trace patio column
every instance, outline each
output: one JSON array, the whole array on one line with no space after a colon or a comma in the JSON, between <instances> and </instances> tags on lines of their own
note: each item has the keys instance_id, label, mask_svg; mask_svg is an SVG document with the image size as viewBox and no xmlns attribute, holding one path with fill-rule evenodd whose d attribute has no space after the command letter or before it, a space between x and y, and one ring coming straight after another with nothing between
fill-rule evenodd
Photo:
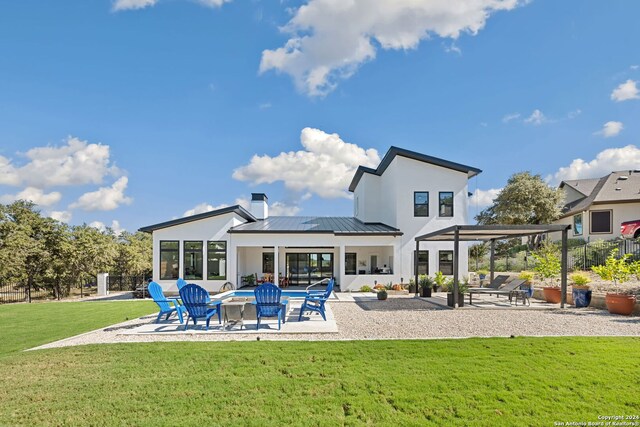
<instances>
[{"instance_id":1,"label":"patio column","mask_svg":"<svg viewBox=\"0 0 640 427\"><path fill-rule=\"evenodd\" d=\"M495 239L491 239L490 242L490 283L492 283L494 279L495 265L494 261L495 247Z\"/></svg>"},{"instance_id":2,"label":"patio column","mask_svg":"<svg viewBox=\"0 0 640 427\"><path fill-rule=\"evenodd\" d=\"M279 271L278 267L279 261L279 246L275 244L274 249L274 264L273 283L277 286L279 286Z\"/></svg>"},{"instance_id":3,"label":"patio column","mask_svg":"<svg viewBox=\"0 0 640 427\"><path fill-rule=\"evenodd\" d=\"M453 296L454 308L458 308L459 300L458 302L459 292L459 286L458 282L459 278L459 229L460 228L456 227L454 233L454 239L453 262L453 278L454 282L453 289Z\"/></svg>"},{"instance_id":4,"label":"patio column","mask_svg":"<svg viewBox=\"0 0 640 427\"><path fill-rule=\"evenodd\" d=\"M566 228L562 230L562 238L561 261L561 308L565 307L566 300L567 284L568 258L567 248L568 230Z\"/></svg>"},{"instance_id":5,"label":"patio column","mask_svg":"<svg viewBox=\"0 0 640 427\"><path fill-rule=\"evenodd\" d=\"M338 278L338 284L340 287L340 291L343 292L347 290L342 288L343 284L346 283L345 277L346 275L346 267L345 263L346 259L346 248L344 243L340 243L338 253L339 258L338 263L339 267ZM356 264L356 270L357 268L357 262Z\"/></svg>"},{"instance_id":6,"label":"patio column","mask_svg":"<svg viewBox=\"0 0 640 427\"><path fill-rule=\"evenodd\" d=\"M415 279L414 277L416 287L415 296L417 297L419 294L419 288L418 284L419 284L418 263L419 242L420 241L416 240L416 247L414 255L414 267Z\"/></svg>"}]
</instances>

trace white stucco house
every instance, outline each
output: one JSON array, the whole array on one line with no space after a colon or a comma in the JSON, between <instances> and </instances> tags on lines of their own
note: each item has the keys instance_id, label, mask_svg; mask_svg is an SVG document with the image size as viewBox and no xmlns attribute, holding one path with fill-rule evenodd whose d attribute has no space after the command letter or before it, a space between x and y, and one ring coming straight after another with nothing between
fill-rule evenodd
<instances>
[{"instance_id":1,"label":"white stucco house","mask_svg":"<svg viewBox=\"0 0 640 427\"><path fill-rule=\"evenodd\" d=\"M594 179L568 180L562 182L559 187L565 193L565 203L561 218L553 223L573 225L569 237L582 238L587 241L616 239L621 236L621 230L620 223L640 219L640 170L625 170L613 172L603 177Z\"/></svg>"},{"instance_id":2,"label":"white stucco house","mask_svg":"<svg viewBox=\"0 0 640 427\"><path fill-rule=\"evenodd\" d=\"M249 211L238 205L144 227L139 230L153 234L153 280L161 284L165 290L175 291L176 278L181 277L215 292L228 281L239 287L242 276L272 274L275 280L286 277L290 285L307 285L324 278L334 277L341 290L357 290L364 285L408 282L413 275L417 261L419 273L433 275L439 270L448 275L453 275L452 242L423 242L419 255L415 254L415 237L433 231L454 225L468 224L468 180L482 170L392 146L375 169L360 166L356 171L348 190L353 193L354 210L352 216L336 217L290 216L269 216L268 197L262 193L253 193ZM459 275L467 275L467 250L461 250Z\"/></svg>"}]
</instances>

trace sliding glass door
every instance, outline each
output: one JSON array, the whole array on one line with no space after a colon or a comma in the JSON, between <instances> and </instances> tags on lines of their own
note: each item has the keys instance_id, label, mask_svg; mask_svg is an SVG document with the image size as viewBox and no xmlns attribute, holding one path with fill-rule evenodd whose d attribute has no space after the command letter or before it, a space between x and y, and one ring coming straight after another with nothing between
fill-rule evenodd
<instances>
[{"instance_id":1,"label":"sliding glass door","mask_svg":"<svg viewBox=\"0 0 640 427\"><path fill-rule=\"evenodd\" d=\"M329 278L333 277L333 253L286 253L286 271L291 285L305 286L319 281L325 278Z\"/></svg>"}]
</instances>

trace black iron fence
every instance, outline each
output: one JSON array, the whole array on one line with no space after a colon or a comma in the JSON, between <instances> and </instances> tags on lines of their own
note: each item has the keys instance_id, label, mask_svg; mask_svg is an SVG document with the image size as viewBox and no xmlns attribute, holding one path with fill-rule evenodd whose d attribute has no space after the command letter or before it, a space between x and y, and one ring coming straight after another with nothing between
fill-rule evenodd
<instances>
[{"instance_id":1,"label":"black iron fence","mask_svg":"<svg viewBox=\"0 0 640 427\"><path fill-rule=\"evenodd\" d=\"M135 297L146 297L146 288L148 280L145 275L130 276L110 275L107 278L107 288L110 292L117 291L133 291Z\"/></svg>"},{"instance_id":2,"label":"black iron fence","mask_svg":"<svg viewBox=\"0 0 640 427\"><path fill-rule=\"evenodd\" d=\"M618 257L627 254L631 254L631 262L640 259L640 241L631 239L623 239L625 240L601 241L597 241L573 246L568 249L568 267L569 271L589 270L594 266L603 265L612 250L617 250ZM535 260L529 251L519 251L519 252L496 255L494 259L495 271L512 271L517 272L525 270L532 270L535 265ZM470 256L469 259L469 267L470 271L476 271L479 269L489 269L489 256L487 255L478 260Z\"/></svg>"}]
</instances>

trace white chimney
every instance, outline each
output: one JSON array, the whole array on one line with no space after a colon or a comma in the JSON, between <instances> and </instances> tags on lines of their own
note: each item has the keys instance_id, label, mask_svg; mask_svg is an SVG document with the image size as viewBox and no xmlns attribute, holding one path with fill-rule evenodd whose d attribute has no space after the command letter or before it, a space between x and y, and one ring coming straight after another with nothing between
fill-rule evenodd
<instances>
[{"instance_id":1,"label":"white chimney","mask_svg":"<svg viewBox=\"0 0 640 427\"><path fill-rule=\"evenodd\" d=\"M252 197L250 210L251 214L255 216L258 219L264 219L268 218L268 200L267 196L263 193L252 193Z\"/></svg>"}]
</instances>

